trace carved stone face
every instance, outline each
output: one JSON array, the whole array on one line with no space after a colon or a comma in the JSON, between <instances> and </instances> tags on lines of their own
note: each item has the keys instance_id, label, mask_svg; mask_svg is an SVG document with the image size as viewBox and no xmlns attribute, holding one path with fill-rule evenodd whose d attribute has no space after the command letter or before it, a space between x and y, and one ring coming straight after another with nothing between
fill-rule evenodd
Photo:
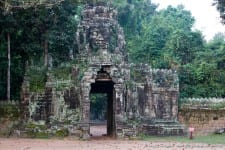
<instances>
[{"instance_id":1,"label":"carved stone face","mask_svg":"<svg viewBox=\"0 0 225 150\"><path fill-rule=\"evenodd\" d=\"M79 30L78 30L76 35L80 37L76 38L80 49L80 53L88 53L89 56L97 56L99 57L109 53L111 53L111 54L116 52L118 57L122 57L123 55L127 55L125 51L125 40L122 28L119 25L117 20L116 19L116 11L108 6L106 8L105 4L94 5L96 6L87 7L82 13L82 21L79 26Z\"/></svg>"}]
</instances>

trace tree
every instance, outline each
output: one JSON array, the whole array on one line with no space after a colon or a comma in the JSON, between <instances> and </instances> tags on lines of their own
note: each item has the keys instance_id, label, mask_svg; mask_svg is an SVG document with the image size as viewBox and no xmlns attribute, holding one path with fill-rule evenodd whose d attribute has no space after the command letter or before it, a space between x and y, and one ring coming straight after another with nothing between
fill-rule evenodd
<instances>
[{"instance_id":1,"label":"tree","mask_svg":"<svg viewBox=\"0 0 225 150\"><path fill-rule=\"evenodd\" d=\"M180 86L180 92L181 97L225 97L225 83L223 79L225 78L225 43L223 35L219 33L210 41L207 43L203 43L203 47L202 49L198 49L195 53L195 58L189 63L182 65L179 70Z\"/></svg>"},{"instance_id":2,"label":"tree","mask_svg":"<svg viewBox=\"0 0 225 150\"><path fill-rule=\"evenodd\" d=\"M197 32L188 31L182 30L175 30L167 41L165 49L171 54L171 57L174 57L174 61L181 65L186 65L184 64L190 63L194 60L196 52L203 49L203 42L201 33Z\"/></svg>"},{"instance_id":3,"label":"tree","mask_svg":"<svg viewBox=\"0 0 225 150\"><path fill-rule=\"evenodd\" d=\"M217 9L220 13L220 17L222 18L222 21L225 25L225 1L223 0L214 0L214 5L216 5Z\"/></svg>"},{"instance_id":4,"label":"tree","mask_svg":"<svg viewBox=\"0 0 225 150\"><path fill-rule=\"evenodd\" d=\"M76 15L79 10L77 9L80 4L77 0L43 1L33 0L35 1L24 0L20 0L16 1L12 0L5 1L0 1L0 48L0 56L1 60L0 67L0 91L1 99L7 99L7 78L8 71L7 67L8 61L7 51L8 47L8 41L10 41L11 57L11 65L9 65L11 69L11 82L11 99L18 99L19 97L20 89L24 74L26 61L30 61L30 64L37 65L41 67L45 63L47 66L47 54L52 54L57 63L55 64L59 64L63 61L68 60L69 56L69 51L74 51L75 47L74 46L74 36L78 22ZM62 55L66 57L61 57Z\"/></svg>"},{"instance_id":5,"label":"tree","mask_svg":"<svg viewBox=\"0 0 225 150\"><path fill-rule=\"evenodd\" d=\"M214 39L207 43L203 38L201 32L191 30L195 20L189 11L186 11L183 6L173 7L168 7L167 9L156 11L157 6L149 0L139 1L141 0L128 0L126 1L116 0L111 2L118 10L118 20L124 31L127 43L130 61L137 63L149 63L152 67L163 68L176 68L179 72L181 97L201 97L218 96L225 97L225 84L223 79L225 78L225 45L224 36L222 33L215 35ZM57 67L77 54L76 49L75 35L80 16L80 12L84 3L88 2L92 3L104 1L109 2L105 0L87 0L83 1L75 0L6 0L8 1L0 0L0 93L1 99L18 99L21 85L25 70L26 60L31 65L40 67L47 66L48 62L48 56L51 56L53 60L53 67ZM45 79L46 67L42 75L44 81ZM12 89L11 94L7 94L7 89Z\"/></svg>"},{"instance_id":6,"label":"tree","mask_svg":"<svg viewBox=\"0 0 225 150\"><path fill-rule=\"evenodd\" d=\"M5 42L7 43L7 65L8 63L7 68L7 101L10 101L11 99L11 82L10 84L11 80L11 36L12 34L15 30L16 26L16 22L14 17L11 13L7 13L5 14L1 11L0 17L1 15L2 19L0 20L1 24L0 28L2 29L1 32L2 36L6 38ZM3 42L2 43L3 45Z\"/></svg>"},{"instance_id":7,"label":"tree","mask_svg":"<svg viewBox=\"0 0 225 150\"><path fill-rule=\"evenodd\" d=\"M53 62L55 66L56 66L62 62L68 61L69 60L73 58L76 54L77 53L75 40L76 32L79 21L79 17L81 9L81 7L77 7L76 5L72 5L69 1L65 1L56 7L54 8L54 12L57 17L55 18L54 23L49 32L49 52L53 58L54 60Z\"/></svg>"},{"instance_id":8,"label":"tree","mask_svg":"<svg viewBox=\"0 0 225 150\"><path fill-rule=\"evenodd\" d=\"M10 91L11 85L10 87L11 76L11 72L10 74L11 68L11 55L10 40L10 34L8 31L7 36L8 50L8 61L7 76L7 101L8 101L12 100L10 98L11 93Z\"/></svg>"},{"instance_id":9,"label":"tree","mask_svg":"<svg viewBox=\"0 0 225 150\"><path fill-rule=\"evenodd\" d=\"M184 10L184 6L178 6L176 9L170 6L166 9L158 12L152 13L152 16L144 17L143 15L142 19L139 34L135 34L135 36L130 36L131 40L128 37L128 48L132 61L145 63L149 63L151 66L155 67L164 68L168 68L172 66L168 64L176 61L169 56L174 51L175 41L179 40L179 44L180 48L176 50L179 51L181 57L181 53L183 53L184 47L183 49L180 47L184 45L189 46L187 45L192 36L198 36L193 33L191 29L194 23L194 19L189 11ZM180 59L184 60L186 52ZM202 45L200 39L198 44ZM181 38L186 36L186 40ZM185 49L188 51L193 49ZM175 51L172 55L177 53ZM187 35L190 36L191 37L187 37ZM174 43L174 46L171 44ZM174 40L172 43L172 39Z\"/></svg>"},{"instance_id":10,"label":"tree","mask_svg":"<svg viewBox=\"0 0 225 150\"><path fill-rule=\"evenodd\" d=\"M142 33L144 26L143 27L144 22L149 22L156 12L157 5L153 4L152 4L150 0L144 1L133 0L125 1L121 1L117 0L112 3L117 7L118 11L118 20L124 31L127 43L127 47L129 54L129 58L134 62L140 62L140 58L144 58L141 56L145 56L145 52L142 51L142 49L147 48L142 44L144 39Z\"/></svg>"}]
</instances>

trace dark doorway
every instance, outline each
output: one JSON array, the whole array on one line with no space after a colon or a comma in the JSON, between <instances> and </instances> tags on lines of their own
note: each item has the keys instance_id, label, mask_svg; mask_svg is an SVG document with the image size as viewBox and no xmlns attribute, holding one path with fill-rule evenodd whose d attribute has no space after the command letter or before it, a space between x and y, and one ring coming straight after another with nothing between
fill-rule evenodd
<instances>
[{"instance_id":1,"label":"dark doorway","mask_svg":"<svg viewBox=\"0 0 225 150\"><path fill-rule=\"evenodd\" d=\"M104 135L113 136L114 132L114 125L113 106L113 95L114 83L110 80L97 80L96 82L91 84L90 101L90 123L91 129L93 126L97 127L96 130L98 130L98 125L103 127L104 128L105 128L105 133L102 133L101 135L97 134L97 135L93 132L92 134L92 130L90 130L90 134L94 136L101 136L102 134ZM104 131L104 129L103 130L100 131Z\"/></svg>"}]
</instances>

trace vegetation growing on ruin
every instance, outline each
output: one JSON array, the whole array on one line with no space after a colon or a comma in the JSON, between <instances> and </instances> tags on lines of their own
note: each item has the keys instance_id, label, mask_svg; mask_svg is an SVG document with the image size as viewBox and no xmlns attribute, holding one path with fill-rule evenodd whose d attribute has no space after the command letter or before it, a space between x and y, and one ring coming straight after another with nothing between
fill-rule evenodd
<instances>
[{"instance_id":1,"label":"vegetation growing on ruin","mask_svg":"<svg viewBox=\"0 0 225 150\"><path fill-rule=\"evenodd\" d=\"M132 63L145 63L149 64L154 68L170 68L178 71L180 83L180 97L225 97L225 36L221 33L216 34L214 38L207 42L200 31L193 30L193 25L195 20L190 12L186 10L183 6L171 7L161 10L157 10L157 6L149 0L144 1L136 0L122 1L116 0L111 1L112 5L118 9L118 22L123 28L125 35L127 45L126 49L129 55L129 61ZM31 91L41 92L44 88L47 77L47 67L45 58L52 58L52 72L57 79L70 79L70 67L60 67L72 60L77 62L78 45L76 42L76 32L81 17L80 13L85 3L93 2L88 0L82 2L75 0L63 0L59 2L43 1L39 3L30 3L20 0L16 4L13 0L8 0L6 5L0 5L0 42L0 99L3 100L7 99L7 64L8 66L7 53L8 45L10 39L11 55L11 99L20 99L21 85L26 71L30 76L30 84ZM224 5L221 0L215 0L217 8L221 13L222 18L224 18L223 11ZM85 65L81 65L79 79L81 79L85 69ZM33 68L27 72L25 68L27 62L29 66L36 66L37 68ZM117 43L112 37L112 43ZM113 48L112 44L109 48ZM138 77L140 75L133 75Z\"/></svg>"},{"instance_id":2,"label":"vegetation growing on ruin","mask_svg":"<svg viewBox=\"0 0 225 150\"><path fill-rule=\"evenodd\" d=\"M57 137L63 138L69 135L68 129L59 129L61 130L57 130L55 134L56 138Z\"/></svg>"},{"instance_id":3,"label":"vegetation growing on ruin","mask_svg":"<svg viewBox=\"0 0 225 150\"><path fill-rule=\"evenodd\" d=\"M0 105L0 112L1 116L0 114L0 119L3 118L7 118L11 120L15 120L19 118L20 114L19 108L17 103L7 103L1 102Z\"/></svg>"},{"instance_id":4,"label":"vegetation growing on ruin","mask_svg":"<svg viewBox=\"0 0 225 150\"><path fill-rule=\"evenodd\" d=\"M66 80L72 79L71 78L71 66L72 68L71 64L64 64L66 65L62 65L54 68L50 71L52 75L54 78L54 79L63 80L61 79Z\"/></svg>"},{"instance_id":5,"label":"vegetation growing on ruin","mask_svg":"<svg viewBox=\"0 0 225 150\"><path fill-rule=\"evenodd\" d=\"M107 119L106 112L107 112L106 107L107 109L107 94L97 93L93 94L91 94L90 101L90 111L91 117L90 115L90 120L99 120L103 121Z\"/></svg>"},{"instance_id":6,"label":"vegetation growing on ruin","mask_svg":"<svg viewBox=\"0 0 225 150\"><path fill-rule=\"evenodd\" d=\"M46 77L47 69L44 67L32 67L28 70L27 74L29 77L30 87L30 91L33 92L43 92L45 88L45 83L47 80L47 75Z\"/></svg>"},{"instance_id":7,"label":"vegetation growing on ruin","mask_svg":"<svg viewBox=\"0 0 225 150\"><path fill-rule=\"evenodd\" d=\"M30 138L40 138L44 139L54 137L63 138L67 136L68 136L69 133L67 129L47 129L49 128L45 125L30 123L31 124L27 124L25 128L26 128L27 132L26 135Z\"/></svg>"}]
</instances>

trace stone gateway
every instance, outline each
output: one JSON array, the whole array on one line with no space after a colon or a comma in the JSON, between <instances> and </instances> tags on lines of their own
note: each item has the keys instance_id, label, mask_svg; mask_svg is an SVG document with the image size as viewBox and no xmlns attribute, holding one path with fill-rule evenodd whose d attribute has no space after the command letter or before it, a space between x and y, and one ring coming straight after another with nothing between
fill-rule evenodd
<instances>
[{"instance_id":1,"label":"stone gateway","mask_svg":"<svg viewBox=\"0 0 225 150\"><path fill-rule=\"evenodd\" d=\"M29 88L30 87L29 76L25 76L22 91L22 97L23 117L26 122L43 122L53 128L66 128L71 136L77 136L83 139L90 139L90 95L94 93L105 93L107 98L106 112L107 124L107 135L115 137L133 137L139 134L154 135L180 135L184 134L184 127L177 122L178 109L179 81L175 70L152 69L148 64L134 64L128 63L128 56L125 49L125 40L123 32L117 21L117 11L110 6L103 3L98 3L93 5L87 5L82 12L82 17L76 35L77 47L79 55L76 57L77 62L72 67L70 73L72 77L68 80L59 80L54 77L50 70L48 73L48 78L46 83L44 92L31 92Z\"/></svg>"}]
</instances>

